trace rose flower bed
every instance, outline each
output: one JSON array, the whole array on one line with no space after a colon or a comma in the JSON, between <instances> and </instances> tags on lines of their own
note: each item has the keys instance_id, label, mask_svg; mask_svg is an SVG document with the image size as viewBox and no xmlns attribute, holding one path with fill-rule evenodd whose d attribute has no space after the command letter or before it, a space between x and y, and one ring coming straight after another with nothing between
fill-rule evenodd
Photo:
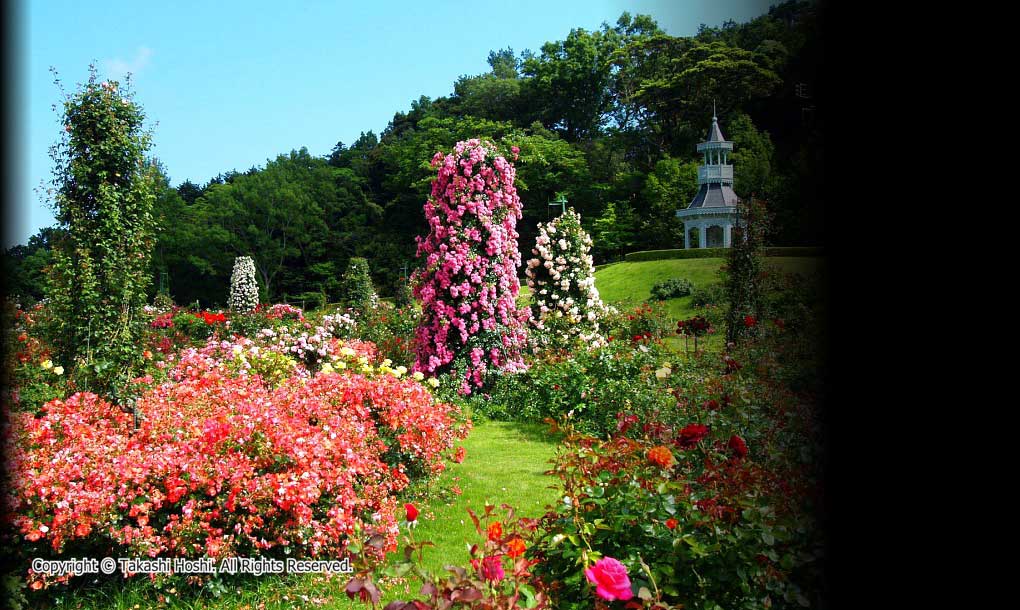
<instances>
[{"instance_id":1,"label":"rose flower bed","mask_svg":"<svg viewBox=\"0 0 1020 610\"><path fill-rule=\"evenodd\" d=\"M362 541L375 535L379 556L396 548L399 503L394 495L409 484L409 473L442 471L442 457L461 431L455 421L456 407L436 402L422 383L390 373L374 374L366 357L334 340L329 349L362 363L357 372L319 372L312 377L298 366L291 378L275 387L256 375L238 373L226 356L237 354L214 340L204 349L186 349L168 373L168 382L142 392L136 406L142 416L136 429L134 416L90 393L80 393L45 404L39 417L27 412L11 413L4 433L9 463L6 504L23 558L91 557L341 557L352 538ZM37 589L72 576L44 577L29 571L30 587ZM361 344L364 353L372 353L370 344Z\"/></svg>"}]
</instances>

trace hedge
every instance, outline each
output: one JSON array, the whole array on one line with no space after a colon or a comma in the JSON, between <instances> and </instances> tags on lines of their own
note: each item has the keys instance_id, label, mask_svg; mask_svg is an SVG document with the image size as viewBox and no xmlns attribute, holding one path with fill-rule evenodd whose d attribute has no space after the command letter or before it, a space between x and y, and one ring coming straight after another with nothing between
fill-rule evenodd
<instances>
[{"instance_id":1,"label":"hedge","mask_svg":"<svg viewBox=\"0 0 1020 610\"><path fill-rule=\"evenodd\" d=\"M677 259L706 258L726 258L728 248L693 248L691 249L679 249L642 251L626 254L624 258L625 262L636 262ZM772 257L815 257L824 256L823 247L768 247L765 255Z\"/></svg>"}]
</instances>

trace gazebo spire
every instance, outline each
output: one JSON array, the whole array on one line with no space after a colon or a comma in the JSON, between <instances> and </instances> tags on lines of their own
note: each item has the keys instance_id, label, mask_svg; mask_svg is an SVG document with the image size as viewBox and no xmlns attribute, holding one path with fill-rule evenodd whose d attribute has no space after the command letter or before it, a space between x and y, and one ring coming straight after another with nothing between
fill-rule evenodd
<instances>
[{"instance_id":1,"label":"gazebo spire","mask_svg":"<svg viewBox=\"0 0 1020 610\"><path fill-rule=\"evenodd\" d=\"M725 139L718 125L718 119L716 113L715 101L713 101L713 109L712 126L711 126L707 141L710 142L725 142Z\"/></svg>"}]
</instances>

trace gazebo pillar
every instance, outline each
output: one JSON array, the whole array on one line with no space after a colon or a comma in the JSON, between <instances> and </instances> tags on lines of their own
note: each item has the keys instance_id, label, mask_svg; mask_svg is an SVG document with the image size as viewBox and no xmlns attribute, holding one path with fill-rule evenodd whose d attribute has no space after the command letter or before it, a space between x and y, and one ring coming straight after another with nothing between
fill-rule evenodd
<instances>
[{"instance_id":1,"label":"gazebo pillar","mask_svg":"<svg viewBox=\"0 0 1020 610\"><path fill-rule=\"evenodd\" d=\"M723 237L724 244L722 245L726 248L731 248L731 236L732 222L726 222L723 227L724 234Z\"/></svg>"},{"instance_id":2,"label":"gazebo pillar","mask_svg":"<svg viewBox=\"0 0 1020 610\"><path fill-rule=\"evenodd\" d=\"M689 233L691 229L690 223L684 222L684 249L690 249L690 237Z\"/></svg>"},{"instance_id":3,"label":"gazebo pillar","mask_svg":"<svg viewBox=\"0 0 1020 610\"><path fill-rule=\"evenodd\" d=\"M707 247L707 232L708 226L704 223L699 226L699 248L703 249Z\"/></svg>"}]
</instances>

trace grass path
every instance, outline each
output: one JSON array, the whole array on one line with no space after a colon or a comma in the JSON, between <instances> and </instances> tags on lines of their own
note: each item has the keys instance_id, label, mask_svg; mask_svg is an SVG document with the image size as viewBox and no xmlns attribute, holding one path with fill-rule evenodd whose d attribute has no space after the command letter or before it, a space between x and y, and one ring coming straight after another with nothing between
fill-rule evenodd
<instances>
[{"instance_id":1,"label":"grass path","mask_svg":"<svg viewBox=\"0 0 1020 610\"><path fill-rule=\"evenodd\" d=\"M433 573L440 573L444 564L467 564L467 543L480 542L466 509L481 513L485 504L512 504L521 515L536 517L544 513L544 507L558 499L559 493L550 487L556 480L542 473L550 468L558 440L549 434L544 425L479 421L463 443L467 458L460 464L452 464L433 486L431 499L416 503L421 510L414 539L431 541L437 545L425 550L424 567ZM347 580L345 576L301 575L267 575L259 578L249 577L233 583L218 596L207 589L196 595L179 596L177 591L165 591L162 604L148 587L136 579L118 587L106 586L77 594L68 592L52 608L132 610L147 608L242 610L266 610L304 608L367 610L369 605L348 600L344 590ZM382 605L417 594L421 584L415 578L406 584L385 583ZM459 495L448 491L455 484L463 491ZM402 556L402 548L393 557Z\"/></svg>"},{"instance_id":2,"label":"grass path","mask_svg":"<svg viewBox=\"0 0 1020 610\"><path fill-rule=\"evenodd\" d=\"M467 512L468 507L480 514L487 502L498 507L504 503L512 504L521 516L537 517L544 513L545 506L556 501L559 496L557 490L550 488L557 480L543 473L551 467L549 461L554 455L558 439L550 436L544 425L496 422L478 424L463 444L467 456L463 464L454 464L442 478L446 483L458 485L464 493L448 497L446 502L434 501L429 504L427 513L423 513L415 533L416 539L436 542L437 546L425 552L425 566L432 570L440 570L444 564L467 562L466 544L481 543Z\"/></svg>"}]
</instances>

